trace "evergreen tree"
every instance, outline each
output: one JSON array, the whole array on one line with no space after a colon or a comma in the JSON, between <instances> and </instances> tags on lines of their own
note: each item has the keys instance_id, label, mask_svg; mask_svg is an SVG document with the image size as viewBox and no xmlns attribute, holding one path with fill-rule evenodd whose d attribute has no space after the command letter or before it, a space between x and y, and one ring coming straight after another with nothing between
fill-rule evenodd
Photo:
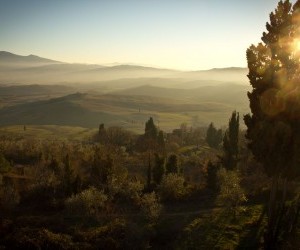
<instances>
[{"instance_id":1,"label":"evergreen tree","mask_svg":"<svg viewBox=\"0 0 300 250\"><path fill-rule=\"evenodd\" d=\"M147 176L147 188L149 192L151 188L152 178L152 171L151 160L150 153L149 151L148 157L148 161Z\"/></svg>"},{"instance_id":2,"label":"evergreen tree","mask_svg":"<svg viewBox=\"0 0 300 250\"><path fill-rule=\"evenodd\" d=\"M11 166L9 162L6 159L2 153L0 153L0 174L3 173L9 172L11 170Z\"/></svg>"},{"instance_id":3,"label":"evergreen tree","mask_svg":"<svg viewBox=\"0 0 300 250\"><path fill-rule=\"evenodd\" d=\"M217 175L219 168L220 167L216 164L214 164L210 161L209 160L207 167L207 187L213 191L216 191L217 189Z\"/></svg>"},{"instance_id":4,"label":"evergreen tree","mask_svg":"<svg viewBox=\"0 0 300 250\"><path fill-rule=\"evenodd\" d=\"M69 155L67 154L64 161L64 166L63 171L64 169L63 176L63 183L65 195L69 196L72 192L73 175L73 171L70 165L70 162Z\"/></svg>"},{"instance_id":5,"label":"evergreen tree","mask_svg":"<svg viewBox=\"0 0 300 250\"><path fill-rule=\"evenodd\" d=\"M235 111L234 111L229 121L229 127L227 131L225 133L223 140L223 144L224 154L222 158L222 162L225 168L231 170L236 169L237 165L238 157L238 149L239 129L239 114Z\"/></svg>"},{"instance_id":6,"label":"evergreen tree","mask_svg":"<svg viewBox=\"0 0 300 250\"><path fill-rule=\"evenodd\" d=\"M179 171L178 166L177 155L173 154L171 154L168 158L166 165L166 172L167 174L172 173L177 174Z\"/></svg>"},{"instance_id":7,"label":"evergreen tree","mask_svg":"<svg viewBox=\"0 0 300 250\"><path fill-rule=\"evenodd\" d=\"M100 154L100 149L96 148L94 152L94 160L91 169L91 178L94 186L98 186L105 187L111 180L113 173L113 161L109 154L108 156L107 154L106 159Z\"/></svg>"},{"instance_id":8,"label":"evergreen tree","mask_svg":"<svg viewBox=\"0 0 300 250\"><path fill-rule=\"evenodd\" d=\"M164 174L165 174L164 159L165 158L161 157L157 154L155 154L155 164L152 170L153 177L153 181L158 185L160 184Z\"/></svg>"},{"instance_id":9,"label":"evergreen tree","mask_svg":"<svg viewBox=\"0 0 300 250\"><path fill-rule=\"evenodd\" d=\"M158 146L159 150L161 153L165 153L165 143L163 131L159 131L157 139Z\"/></svg>"},{"instance_id":10,"label":"evergreen tree","mask_svg":"<svg viewBox=\"0 0 300 250\"><path fill-rule=\"evenodd\" d=\"M213 123L210 123L210 124L207 130L206 137L206 141L210 147L213 147L214 143L214 138L217 131L216 132L216 128L215 128Z\"/></svg>"},{"instance_id":11,"label":"evergreen tree","mask_svg":"<svg viewBox=\"0 0 300 250\"><path fill-rule=\"evenodd\" d=\"M150 138L156 140L157 136L157 129L155 125L152 117L151 116L147 122L146 121L145 128L145 137Z\"/></svg>"},{"instance_id":12,"label":"evergreen tree","mask_svg":"<svg viewBox=\"0 0 300 250\"><path fill-rule=\"evenodd\" d=\"M206 141L210 147L214 148L218 148L218 147L222 140L222 131L221 129L217 130L214 125L215 124L211 123L210 124L207 130L206 137Z\"/></svg>"},{"instance_id":13,"label":"evergreen tree","mask_svg":"<svg viewBox=\"0 0 300 250\"><path fill-rule=\"evenodd\" d=\"M298 219L292 216L288 218L284 216L287 212L285 203L286 197L286 187L287 181L299 176L300 170L299 166L300 160L300 103L299 98L300 94L299 83L300 73L299 68L299 63L300 55L299 51L300 19L300 2L299 0L293 5L287 0L285 1L280 1L275 11L270 14L270 21L266 24L267 32L263 32L262 41L257 46L251 45L247 51L247 57L249 72L248 77L253 88L252 92L248 93L252 114L245 115L244 120L247 127L247 133L246 135L250 142L249 147L256 159L262 163L266 172L272 179L268 213L268 225L267 232L265 236L265 246L269 249L275 249L278 243L278 238L287 233L290 232L291 228L287 229L288 225L296 225L295 222L291 222L292 218Z\"/></svg>"},{"instance_id":14,"label":"evergreen tree","mask_svg":"<svg viewBox=\"0 0 300 250\"><path fill-rule=\"evenodd\" d=\"M99 125L99 129L98 134L99 141L102 145L103 144L107 143L108 139L107 132L105 128L103 123Z\"/></svg>"}]
</instances>

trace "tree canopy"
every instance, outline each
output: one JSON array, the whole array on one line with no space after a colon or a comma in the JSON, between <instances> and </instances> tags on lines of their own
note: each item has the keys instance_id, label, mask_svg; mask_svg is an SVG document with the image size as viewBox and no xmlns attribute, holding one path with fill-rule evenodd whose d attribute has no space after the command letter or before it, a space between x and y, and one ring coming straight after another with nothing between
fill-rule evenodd
<instances>
[{"instance_id":1,"label":"tree canopy","mask_svg":"<svg viewBox=\"0 0 300 250\"><path fill-rule=\"evenodd\" d=\"M276 10L270 14L270 20L266 25L267 32L263 32L262 42L257 45L251 45L247 52L247 56L249 72L248 77L253 88L248 94L252 114L246 115L244 119L247 127L247 137L250 141L249 147L258 161L263 163L266 173L271 176L276 175L288 178L291 178L299 174L300 146L300 91L299 87L300 73L299 61L300 57L300 0L293 5L288 1L280 1Z\"/></svg>"}]
</instances>

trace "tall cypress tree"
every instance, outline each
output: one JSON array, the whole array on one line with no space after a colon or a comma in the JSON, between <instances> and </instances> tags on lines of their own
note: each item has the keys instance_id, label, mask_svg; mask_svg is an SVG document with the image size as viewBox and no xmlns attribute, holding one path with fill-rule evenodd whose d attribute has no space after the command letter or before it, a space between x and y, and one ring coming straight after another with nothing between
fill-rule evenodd
<instances>
[{"instance_id":1,"label":"tall cypress tree","mask_svg":"<svg viewBox=\"0 0 300 250\"><path fill-rule=\"evenodd\" d=\"M225 133L223 140L223 143L224 155L222 158L222 162L225 168L231 170L236 169L238 160L238 150L239 130L239 114L235 111L234 111L229 121L229 125L228 129Z\"/></svg>"},{"instance_id":2,"label":"tall cypress tree","mask_svg":"<svg viewBox=\"0 0 300 250\"><path fill-rule=\"evenodd\" d=\"M145 136L148 138L154 139L156 140L158 132L156 127L155 125L152 117L151 116L147 122L146 121L145 128Z\"/></svg>"},{"instance_id":3,"label":"tall cypress tree","mask_svg":"<svg viewBox=\"0 0 300 250\"><path fill-rule=\"evenodd\" d=\"M248 77L253 89L248 95L252 114L245 115L244 120L248 130L246 135L250 142L249 147L256 159L262 163L267 174L272 178L272 182L268 212L268 225L267 232L265 236L265 245L267 249L276 249L279 237L288 232L287 225L294 225L296 222L286 223L292 219L298 219L294 216L284 217L287 213L285 204L286 196L286 182L300 175L300 167L300 93L299 85L300 73L300 67L299 63L300 55L299 51L300 19L300 2L299 0L293 5L287 0L285 1L280 1L275 11L270 14L270 20L266 25L267 32L263 32L262 41L257 46L251 45L247 51L247 57L249 72Z\"/></svg>"},{"instance_id":4,"label":"tall cypress tree","mask_svg":"<svg viewBox=\"0 0 300 250\"><path fill-rule=\"evenodd\" d=\"M153 180L154 182L159 185L160 184L164 174L165 174L164 159L165 158L161 157L157 154L155 154L155 163L153 169L152 168Z\"/></svg>"},{"instance_id":5,"label":"tall cypress tree","mask_svg":"<svg viewBox=\"0 0 300 250\"><path fill-rule=\"evenodd\" d=\"M218 148L219 145L222 141L222 129L217 130L212 122L209 126L206 133L206 137L205 139L208 145L213 148Z\"/></svg>"}]
</instances>

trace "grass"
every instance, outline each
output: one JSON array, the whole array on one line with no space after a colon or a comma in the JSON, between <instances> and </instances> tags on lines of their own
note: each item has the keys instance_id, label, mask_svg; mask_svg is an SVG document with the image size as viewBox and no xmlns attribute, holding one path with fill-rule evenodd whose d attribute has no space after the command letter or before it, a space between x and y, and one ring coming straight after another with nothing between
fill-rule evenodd
<instances>
[{"instance_id":1,"label":"grass","mask_svg":"<svg viewBox=\"0 0 300 250\"><path fill-rule=\"evenodd\" d=\"M238 217L235 219L229 211L222 209L217 209L211 210L211 212L198 217L185 227L178 244L182 244L183 249L259 249L261 246L261 240L263 236L263 230L265 223L265 212L263 206L259 205L247 205L245 212L240 213Z\"/></svg>"},{"instance_id":2,"label":"grass","mask_svg":"<svg viewBox=\"0 0 300 250\"><path fill-rule=\"evenodd\" d=\"M27 125L25 131L23 125L15 125L11 126L6 126L0 127L0 135L11 135L19 137L28 138L42 139L59 140L75 140L82 141L86 140L90 137L97 132L97 129L93 129L80 127L67 126L49 125Z\"/></svg>"}]
</instances>

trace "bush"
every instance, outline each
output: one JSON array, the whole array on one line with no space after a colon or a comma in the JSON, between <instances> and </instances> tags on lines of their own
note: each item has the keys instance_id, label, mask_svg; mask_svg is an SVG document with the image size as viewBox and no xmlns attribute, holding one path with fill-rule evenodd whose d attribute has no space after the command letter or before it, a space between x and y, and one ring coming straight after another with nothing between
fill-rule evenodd
<instances>
[{"instance_id":1,"label":"bush","mask_svg":"<svg viewBox=\"0 0 300 250\"><path fill-rule=\"evenodd\" d=\"M218 181L220 189L220 194L219 192L218 200L229 209L233 211L234 215L235 215L238 210L240 209L240 205L247 200L244 191L240 185L240 178L237 172L235 171L226 170L225 168L221 168L218 172L217 177L218 175Z\"/></svg>"},{"instance_id":2,"label":"bush","mask_svg":"<svg viewBox=\"0 0 300 250\"><path fill-rule=\"evenodd\" d=\"M122 189L121 191L120 189L120 194L128 200L133 201L135 204L139 200L142 193L143 188L144 190L144 185L138 180L136 181L129 181L123 184Z\"/></svg>"},{"instance_id":3,"label":"bush","mask_svg":"<svg viewBox=\"0 0 300 250\"><path fill-rule=\"evenodd\" d=\"M153 193L144 194L141 198L140 203L140 205L142 212L148 220L152 221L156 221L159 217L161 212L162 206L159 202L159 200L155 192L151 192Z\"/></svg>"},{"instance_id":4,"label":"bush","mask_svg":"<svg viewBox=\"0 0 300 250\"><path fill-rule=\"evenodd\" d=\"M11 235L5 239L4 244L8 249L50 249L75 249L75 247L70 236L69 235L59 234L54 233L46 229L37 229L21 228Z\"/></svg>"},{"instance_id":5,"label":"bush","mask_svg":"<svg viewBox=\"0 0 300 250\"><path fill-rule=\"evenodd\" d=\"M99 216L105 207L106 205L107 197L102 190L100 191L93 187L87 189L76 195L73 195L65 201L65 203L67 211L74 215L91 216Z\"/></svg>"},{"instance_id":6,"label":"bush","mask_svg":"<svg viewBox=\"0 0 300 250\"><path fill-rule=\"evenodd\" d=\"M185 182L184 177L177 174L171 173L169 174L164 176L164 177L159 188L159 193L163 200L177 200L183 197L187 192L187 191L184 184Z\"/></svg>"},{"instance_id":7,"label":"bush","mask_svg":"<svg viewBox=\"0 0 300 250\"><path fill-rule=\"evenodd\" d=\"M12 209L18 205L20 201L20 196L18 192L11 186L7 186L5 187L4 187L3 191L2 200L1 198L2 207L6 209Z\"/></svg>"}]
</instances>

